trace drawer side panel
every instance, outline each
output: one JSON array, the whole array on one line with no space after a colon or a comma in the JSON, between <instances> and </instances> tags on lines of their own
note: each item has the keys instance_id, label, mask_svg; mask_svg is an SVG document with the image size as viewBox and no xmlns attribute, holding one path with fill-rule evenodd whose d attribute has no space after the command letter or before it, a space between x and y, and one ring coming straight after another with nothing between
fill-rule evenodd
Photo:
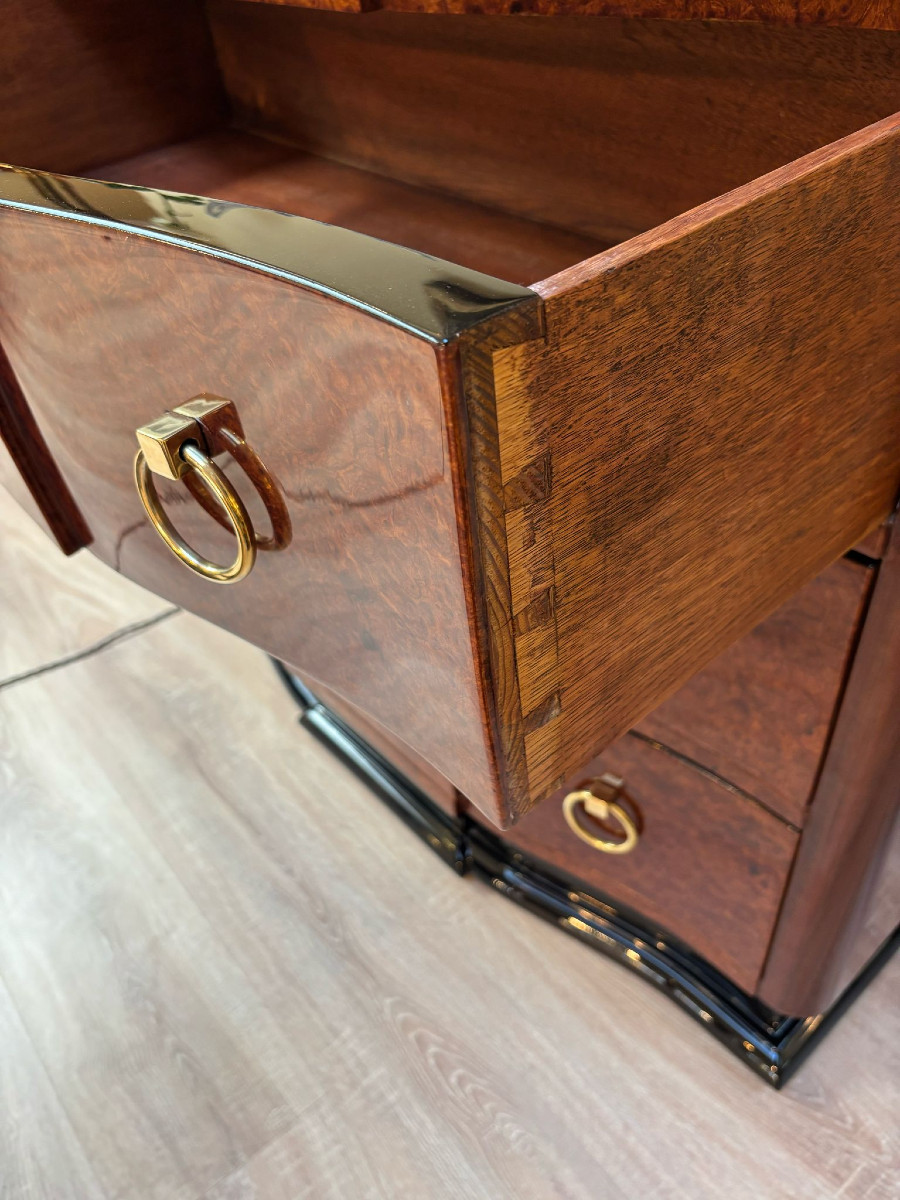
<instances>
[{"instance_id":1,"label":"drawer side panel","mask_svg":"<svg viewBox=\"0 0 900 1200\"><path fill-rule=\"evenodd\" d=\"M543 581L547 563L553 563L552 604L544 607L554 638L536 639L533 626L516 632L519 681L547 678L542 724L528 751L530 802L535 802L656 706L717 653L754 626L889 513L900 482L900 227L895 214L900 185L900 121L895 116L537 286L545 299L546 339L495 352L501 472L508 495L510 577ZM544 490L533 495L509 486L536 470L540 459Z\"/></svg>"}]
</instances>

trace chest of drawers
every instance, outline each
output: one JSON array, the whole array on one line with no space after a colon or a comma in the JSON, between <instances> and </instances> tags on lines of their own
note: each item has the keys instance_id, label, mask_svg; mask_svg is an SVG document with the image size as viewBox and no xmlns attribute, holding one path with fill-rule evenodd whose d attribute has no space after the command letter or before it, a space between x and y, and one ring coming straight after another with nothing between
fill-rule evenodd
<instances>
[{"instance_id":1,"label":"chest of drawers","mask_svg":"<svg viewBox=\"0 0 900 1200\"><path fill-rule=\"evenodd\" d=\"M625 782L647 830L596 885L684 939L748 992L798 1016L827 1005L889 929L851 953L896 809L900 614L896 558L883 531L900 485L898 229L900 35L892 8L794 5L730 13L703 6L585 6L504 4L492 15L458 6L293 5L240 0L147 5L88 0L75 20L54 0L9 5L0 78L0 390L1 476L68 552L84 546L143 585L251 640L285 663L454 814L472 812L522 850L586 880L601 861L561 818L560 799L605 774ZM209 578L234 556L239 533L232 587Z\"/></svg>"}]
</instances>

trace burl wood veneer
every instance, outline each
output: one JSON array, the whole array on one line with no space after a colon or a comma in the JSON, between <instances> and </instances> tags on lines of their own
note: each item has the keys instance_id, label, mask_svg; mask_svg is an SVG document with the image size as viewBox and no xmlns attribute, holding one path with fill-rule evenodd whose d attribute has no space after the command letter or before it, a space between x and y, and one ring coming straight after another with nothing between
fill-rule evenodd
<instances>
[{"instance_id":1,"label":"burl wood veneer","mask_svg":"<svg viewBox=\"0 0 900 1200\"><path fill-rule=\"evenodd\" d=\"M378 304L352 295L355 268L346 256L327 297L308 280L341 253L321 228L291 222L262 213L6 171L2 337L15 373L91 529L97 552L128 573L263 645L365 708L382 667L379 720L505 823L526 810L888 514L897 488L900 417L892 401L896 362L894 281L879 265L895 254L897 228L886 218L896 182L897 120L890 119L525 291L436 266L440 280L429 284L430 260L360 238L349 253L375 254ZM142 523L128 473L133 429L202 390L234 400L252 440L296 506L292 548L267 560L234 598L185 573ZM250 238L242 256L194 255L189 218L200 213L225 237ZM410 329L434 285L465 315L438 328ZM182 532L212 541L191 503ZM458 287L501 298L484 308L453 294ZM288 602L305 614L286 630L282 615ZM410 514L397 525L386 497ZM843 338L831 337L839 306Z\"/></svg>"},{"instance_id":2,"label":"burl wood veneer","mask_svg":"<svg viewBox=\"0 0 900 1200\"><path fill-rule=\"evenodd\" d=\"M17 164L0 170L0 471L68 552L84 544L115 568L283 659L422 785L436 784L437 824L453 830L458 793L514 834L533 858L557 862L681 936L768 1004L799 1015L830 1001L886 934L896 874L887 859L898 796L896 688L882 669L896 657L896 554L885 528L900 486L900 232L895 211L900 188L899 47L891 5L779 0L604 2L490 0L490 12L560 13L541 20L467 12L467 0L322 0L329 12L242 0L197 4L13 3L0 46L0 157ZM256 453L256 490L234 462L222 463L264 538L276 511L280 533L238 588L218 588L178 564L148 524L131 480L135 430L201 393L230 400ZM644 796L646 835L633 859L611 865L565 839L558 794L598 760ZM233 541L193 483L158 482L163 502L183 537L216 562L232 558ZM836 562L856 544L871 556Z\"/></svg>"},{"instance_id":3,"label":"burl wood veneer","mask_svg":"<svg viewBox=\"0 0 900 1200\"><path fill-rule=\"evenodd\" d=\"M507 836L513 845L585 882L590 889L637 910L648 921L684 940L743 988L752 993L762 970L798 834L723 782L700 773L664 750L632 736L617 741L568 783L573 786L609 771L626 780L627 800L640 825L640 841L634 853L620 856L603 854L573 836L560 811L565 788L520 821Z\"/></svg>"}]
</instances>

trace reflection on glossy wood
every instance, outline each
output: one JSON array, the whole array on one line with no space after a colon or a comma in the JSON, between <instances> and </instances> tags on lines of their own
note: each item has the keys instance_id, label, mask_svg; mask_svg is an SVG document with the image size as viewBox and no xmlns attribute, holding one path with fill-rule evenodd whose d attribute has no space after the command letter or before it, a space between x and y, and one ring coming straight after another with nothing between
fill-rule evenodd
<instances>
[{"instance_id":1,"label":"reflection on glossy wood","mask_svg":"<svg viewBox=\"0 0 900 1200\"><path fill-rule=\"evenodd\" d=\"M850 660L870 589L872 570L841 559L789 599L776 613L726 650L637 726L641 732L708 768L757 797L792 824L801 826L830 732L846 668Z\"/></svg>"},{"instance_id":2,"label":"reflection on glossy wood","mask_svg":"<svg viewBox=\"0 0 900 1200\"><path fill-rule=\"evenodd\" d=\"M95 174L100 178L199 195L301 215L415 249L525 286L594 254L606 245L601 240L515 217L457 198L428 191L236 131L219 131L207 136L149 152L138 157L97 167Z\"/></svg>"},{"instance_id":3,"label":"reflection on glossy wood","mask_svg":"<svg viewBox=\"0 0 900 1200\"><path fill-rule=\"evenodd\" d=\"M1 215L4 262L1 334L52 449L95 534L94 550L107 562L177 603L244 635L360 704L377 703L380 718L472 794L494 795L493 767L484 742L459 554L447 436L432 345L334 300L234 266L119 233L6 211ZM236 588L216 588L193 576L172 557L145 519L131 477L135 428L202 390L228 396L236 405L246 432L284 488L294 529L289 552L261 556L253 573ZM232 543L180 484L160 481L159 494L184 538L213 561L228 560ZM262 529L267 519L252 487L233 464L228 475Z\"/></svg>"},{"instance_id":4,"label":"reflection on glossy wood","mask_svg":"<svg viewBox=\"0 0 900 1200\"><path fill-rule=\"evenodd\" d=\"M315 684L315 694L317 699L323 702L390 763L397 770L412 782L445 811L454 817L457 813L460 799L457 791L446 777L439 774L396 735L387 730L375 719L362 710L349 703L323 685Z\"/></svg>"},{"instance_id":5,"label":"reflection on glossy wood","mask_svg":"<svg viewBox=\"0 0 900 1200\"><path fill-rule=\"evenodd\" d=\"M896 273L883 265L900 261L900 226L891 216L900 181L900 118L891 118L543 283L547 338L495 354L503 483L510 494L507 517L517 670L526 722L525 741L532 798L548 792L859 539L891 510L900 480L900 415L895 398L900 359ZM541 481L532 492L520 485L529 478Z\"/></svg>"},{"instance_id":6,"label":"reflection on glossy wood","mask_svg":"<svg viewBox=\"0 0 900 1200\"><path fill-rule=\"evenodd\" d=\"M332 14L213 0L209 11L223 77L240 123L342 162L614 243L634 235L896 111L900 39L869 31L681 21L635 21L574 16L550 21L473 15L420 17L396 13Z\"/></svg>"},{"instance_id":7,"label":"reflection on glossy wood","mask_svg":"<svg viewBox=\"0 0 900 1200\"><path fill-rule=\"evenodd\" d=\"M16 497L36 520L48 530L65 553L70 554L91 542L91 533L51 455L22 393L19 382L3 349L0 344L0 480Z\"/></svg>"},{"instance_id":8,"label":"reflection on glossy wood","mask_svg":"<svg viewBox=\"0 0 900 1200\"><path fill-rule=\"evenodd\" d=\"M679 937L747 991L754 991L771 935L797 838L796 833L751 801L649 744L630 736L618 741L504 836L510 843L560 868ZM609 856L577 839L564 820L561 803L566 792L610 771L624 780L624 800L641 826L637 847L626 856Z\"/></svg>"}]
</instances>

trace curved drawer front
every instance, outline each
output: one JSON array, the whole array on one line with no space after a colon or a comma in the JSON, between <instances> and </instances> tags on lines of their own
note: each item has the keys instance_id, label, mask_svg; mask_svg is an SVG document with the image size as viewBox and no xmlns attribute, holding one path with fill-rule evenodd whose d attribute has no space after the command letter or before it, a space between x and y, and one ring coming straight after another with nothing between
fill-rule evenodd
<instances>
[{"instance_id":1,"label":"curved drawer front","mask_svg":"<svg viewBox=\"0 0 900 1200\"><path fill-rule=\"evenodd\" d=\"M376 719L503 825L520 817L859 540L891 511L900 479L896 274L900 228L892 218L898 181L900 117L867 128L527 290L348 231L263 209L12 169L0 169L0 333L17 381L102 557L149 587L251 639ZM185 572L148 526L130 480L134 431L201 393L228 399L286 503L294 541L281 553L261 554L246 581L222 590ZM233 544L182 486L162 483L159 500L182 537L216 563L233 557ZM258 523L265 521L239 472L231 473Z\"/></svg>"},{"instance_id":2,"label":"curved drawer front","mask_svg":"<svg viewBox=\"0 0 900 1200\"><path fill-rule=\"evenodd\" d=\"M748 799L654 746L628 735L614 745L506 835L512 845L586 883L590 889L630 907L692 947L747 991L754 991L775 922L797 839L796 833ZM577 836L565 818L562 802L570 789L583 789L602 777L622 787L616 794L627 820L636 830L636 845L627 853L609 853ZM574 819L584 834L615 846L624 844L624 828L614 813L601 823L582 810ZM603 795L603 785L594 788Z\"/></svg>"},{"instance_id":3,"label":"curved drawer front","mask_svg":"<svg viewBox=\"0 0 900 1200\"><path fill-rule=\"evenodd\" d=\"M354 278L374 281L366 294L336 299L320 277L307 285L209 253L204 236L241 246L241 224L257 211L72 180L62 182L78 220L47 212L0 208L0 335L24 395L91 531L93 552L137 582L264 647L366 708L470 792L491 798L495 784L484 737L457 525L451 434L443 406L436 350L442 334L493 308L536 299L531 294L455 268L357 235L323 255L338 288L341 265L332 254L342 247ZM134 486L135 430L202 392L228 398L287 508L293 539L282 552L260 553L249 577L233 587L218 587L187 570L167 549L146 518ZM160 501L182 538L215 562L234 557L234 538L215 523L181 482L154 477ZM291 245L314 266L303 242L342 233L299 219L259 212L256 255L276 250L283 262ZM269 519L239 466L218 458L262 534L269 533ZM192 236L178 241L116 226L136 215L161 231L188 229ZM377 289L402 292L391 312L377 311ZM15 179L22 192L48 186L49 177L25 174Z\"/></svg>"}]
</instances>

